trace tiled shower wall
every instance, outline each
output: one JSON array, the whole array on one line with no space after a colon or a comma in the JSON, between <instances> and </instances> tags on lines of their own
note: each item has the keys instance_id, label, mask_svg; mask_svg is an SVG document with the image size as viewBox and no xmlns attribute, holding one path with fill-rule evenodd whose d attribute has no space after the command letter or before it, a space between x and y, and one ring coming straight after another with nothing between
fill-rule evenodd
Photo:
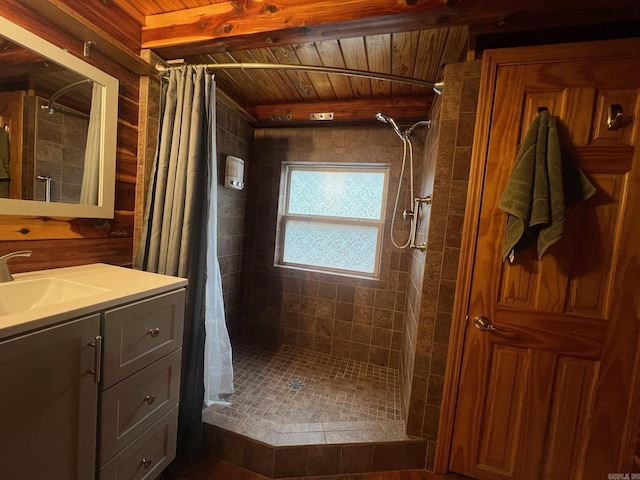
<instances>
[{"instance_id":1,"label":"tiled shower wall","mask_svg":"<svg viewBox=\"0 0 640 480\"><path fill-rule=\"evenodd\" d=\"M225 188L224 183L225 161L227 156L231 155L245 160L245 173L251 169L250 165L254 133L254 129L228 108L222 104L218 102L216 108L216 127L218 182L218 258L221 272L226 321L229 334L232 340L239 336L241 327L241 317L244 287L242 266L243 262L244 228L245 207L247 198L247 190L237 190Z\"/></svg>"},{"instance_id":2,"label":"tiled shower wall","mask_svg":"<svg viewBox=\"0 0 640 480\"><path fill-rule=\"evenodd\" d=\"M25 100L24 130L23 186L23 198L45 201L45 183L36 179L37 175L51 177L51 201L56 202L79 203L84 167L84 156L88 124L88 116L65 108L60 108L51 115L40 107L48 102L41 97L27 96Z\"/></svg>"},{"instance_id":3,"label":"tiled shower wall","mask_svg":"<svg viewBox=\"0 0 640 480\"><path fill-rule=\"evenodd\" d=\"M431 111L433 125L426 140L424 168L419 190L422 195L433 192L433 202L429 214L427 235L423 229L419 240L428 242L426 252L412 252L408 285L406 325L404 332L401 377L403 411L408 434L419 435L428 440L427 467L432 469L437 437L447 355L449 333L451 324L463 221L465 207L480 78L480 61L448 65L445 70L445 89Z\"/></svg>"},{"instance_id":4,"label":"tiled shower wall","mask_svg":"<svg viewBox=\"0 0 640 480\"><path fill-rule=\"evenodd\" d=\"M371 127L332 127L293 129L261 129L256 131L253 160L248 168L247 239L245 250L245 297L242 328L242 334L382 366L399 367L410 256L407 251L393 247L389 238L392 213L402 160L402 143L389 127ZM301 271L273 266L281 165L282 161L302 161L387 163L391 165L380 278L375 280ZM408 222L402 221L402 210L412 207L405 182L396 223L398 241L408 238ZM422 141L414 141L416 169L422 157ZM415 130L419 136L424 136L424 130Z\"/></svg>"}]
</instances>

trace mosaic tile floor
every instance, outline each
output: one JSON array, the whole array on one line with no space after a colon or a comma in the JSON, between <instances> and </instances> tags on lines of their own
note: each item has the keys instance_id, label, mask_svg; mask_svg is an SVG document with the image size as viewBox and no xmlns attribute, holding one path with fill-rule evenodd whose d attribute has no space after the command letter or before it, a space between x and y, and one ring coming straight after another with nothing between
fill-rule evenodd
<instances>
[{"instance_id":1,"label":"mosaic tile floor","mask_svg":"<svg viewBox=\"0 0 640 480\"><path fill-rule=\"evenodd\" d=\"M230 406L214 405L203 410L203 421L271 445L300 445L373 442L408 440L401 418L398 379L398 371L283 345L276 345L248 339L233 346L235 385L236 392L229 397ZM293 380L303 381L304 385L300 390L291 389L287 384Z\"/></svg>"}]
</instances>

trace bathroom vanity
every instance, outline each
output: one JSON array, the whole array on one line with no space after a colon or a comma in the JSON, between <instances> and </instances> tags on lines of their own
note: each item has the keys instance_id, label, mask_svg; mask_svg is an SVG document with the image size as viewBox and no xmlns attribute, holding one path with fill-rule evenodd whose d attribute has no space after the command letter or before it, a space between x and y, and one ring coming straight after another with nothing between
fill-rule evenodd
<instances>
[{"instance_id":1,"label":"bathroom vanity","mask_svg":"<svg viewBox=\"0 0 640 480\"><path fill-rule=\"evenodd\" d=\"M0 478L13 479L154 479L175 456L177 418L186 280L101 264L17 274L15 282L0 283Z\"/></svg>"}]
</instances>

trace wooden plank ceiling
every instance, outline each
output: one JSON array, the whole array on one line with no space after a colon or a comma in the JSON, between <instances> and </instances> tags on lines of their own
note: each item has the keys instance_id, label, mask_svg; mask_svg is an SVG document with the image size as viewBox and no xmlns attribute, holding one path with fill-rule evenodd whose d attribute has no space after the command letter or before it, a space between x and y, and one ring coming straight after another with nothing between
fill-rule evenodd
<instances>
[{"instance_id":1,"label":"wooden plank ceiling","mask_svg":"<svg viewBox=\"0 0 640 480\"><path fill-rule=\"evenodd\" d=\"M229 9L230 2L218 0L113 0L129 15L142 25L142 45L151 48L167 60L181 59L188 63L206 64L253 63L300 65L337 68L387 74L435 83L442 79L444 65L464 58L468 36L467 26L459 26L352 36L300 42L252 42L236 45L233 41L211 42L206 48L185 32L193 22L219 22L219 31L240 30L266 24L258 17L271 7L265 2L234 2L244 8ZM264 126L309 123L313 113L333 113L333 123L360 123L373 121L376 111L382 111L400 121L426 119L435 94L431 87L334 74L279 70L215 69L217 86L256 120L255 124ZM272 4L271 9L288 10L287 15L301 18L300 24L335 23L335 10L338 5L341 17L377 15L380 1L354 2L282 0ZM271 12L268 19L272 23L266 31L273 36L273 30L282 30L291 19L282 19L283 25L274 26L278 12ZM384 2L387 13L403 13L408 8L400 2ZM432 9L444 4L441 0L430 0L425 8ZM172 39L180 35L184 37L182 44ZM364 10L370 7L376 7L367 14Z\"/></svg>"},{"instance_id":2,"label":"wooden plank ceiling","mask_svg":"<svg viewBox=\"0 0 640 480\"><path fill-rule=\"evenodd\" d=\"M587 2L580 0L518 0L348 0L108 0L105 4L111 3L140 25L140 48L150 48L165 60L207 64L260 63L335 67L388 74L436 83L442 79L444 65L463 59L468 49L469 34L535 30L572 26L593 28L593 24L640 19L640 2L636 0L606 0ZM334 122L359 123L373 121L375 112L381 111L401 121L409 121L426 118L435 94L429 87L363 78L295 71L233 69L215 71L218 87L262 126L309 123L310 114L328 112L334 113ZM67 4L81 2L65 0Z\"/></svg>"}]
</instances>

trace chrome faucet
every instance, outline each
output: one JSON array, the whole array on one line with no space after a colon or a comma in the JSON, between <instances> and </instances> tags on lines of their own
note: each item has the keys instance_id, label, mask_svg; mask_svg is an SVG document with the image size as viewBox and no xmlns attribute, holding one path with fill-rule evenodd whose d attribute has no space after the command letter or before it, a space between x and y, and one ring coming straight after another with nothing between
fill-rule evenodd
<instances>
[{"instance_id":1,"label":"chrome faucet","mask_svg":"<svg viewBox=\"0 0 640 480\"><path fill-rule=\"evenodd\" d=\"M9 253L0 257L0 283L9 282L15 280L11 274L8 267L7 262L10 258L21 256L23 257L27 257L31 256L32 252L31 250L25 250Z\"/></svg>"}]
</instances>

